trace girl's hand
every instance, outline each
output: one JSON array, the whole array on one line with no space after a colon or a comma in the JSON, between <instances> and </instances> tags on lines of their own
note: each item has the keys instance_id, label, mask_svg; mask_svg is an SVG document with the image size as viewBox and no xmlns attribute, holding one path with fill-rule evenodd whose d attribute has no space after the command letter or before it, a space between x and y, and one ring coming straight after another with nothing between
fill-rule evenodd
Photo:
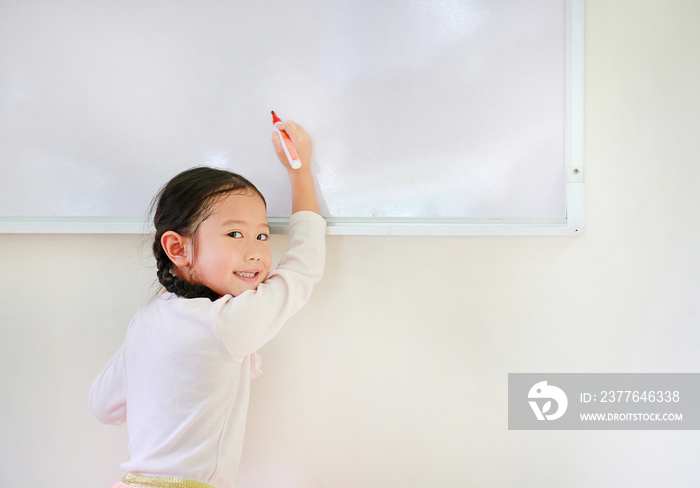
<instances>
[{"instance_id":1,"label":"girl's hand","mask_svg":"<svg viewBox=\"0 0 700 488\"><path fill-rule=\"evenodd\" d=\"M292 169L282 146L278 132L273 130L272 138L272 142L275 153L280 161L289 171L293 171L309 170L312 151L312 141L310 137L302 127L290 120L277 124L278 129L286 131L294 145L302 165L299 170Z\"/></svg>"},{"instance_id":2,"label":"girl's hand","mask_svg":"<svg viewBox=\"0 0 700 488\"><path fill-rule=\"evenodd\" d=\"M277 157L287 170L291 186L292 200L292 212L307 211L319 213L314 181L310 168L310 164L312 149L312 142L310 137L303 128L294 122L289 120L278 125L279 129L287 132L294 145L302 165L299 169L293 169L286 156L278 133L274 131L272 135L272 143Z\"/></svg>"}]
</instances>

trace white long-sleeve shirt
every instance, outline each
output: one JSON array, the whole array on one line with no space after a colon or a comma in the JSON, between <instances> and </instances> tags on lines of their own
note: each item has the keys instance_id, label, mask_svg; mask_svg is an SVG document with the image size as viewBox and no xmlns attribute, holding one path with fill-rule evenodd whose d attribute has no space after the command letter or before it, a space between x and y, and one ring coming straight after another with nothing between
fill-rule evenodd
<instances>
[{"instance_id":1,"label":"white long-sleeve shirt","mask_svg":"<svg viewBox=\"0 0 700 488\"><path fill-rule=\"evenodd\" d=\"M121 348L110 360L90 388L90 402L93 413L100 422L118 425L126 421L128 426L130 459L121 465L124 470L141 474L174 477L200 481L221 488L235 488L241 453L249 400L250 380L259 374L260 359L256 351L277 333L285 321L306 303L314 285L321 278L325 261L325 222L317 213L299 212L291 216L289 248L278 265L258 287L234 297L227 295L213 302L206 298L186 299L167 292L139 311L132 320Z\"/></svg>"}]
</instances>

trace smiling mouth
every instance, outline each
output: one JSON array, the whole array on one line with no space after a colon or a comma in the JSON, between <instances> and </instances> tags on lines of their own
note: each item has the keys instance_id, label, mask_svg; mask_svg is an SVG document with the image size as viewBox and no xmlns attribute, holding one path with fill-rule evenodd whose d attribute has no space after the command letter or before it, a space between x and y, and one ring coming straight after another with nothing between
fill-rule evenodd
<instances>
[{"instance_id":1,"label":"smiling mouth","mask_svg":"<svg viewBox=\"0 0 700 488\"><path fill-rule=\"evenodd\" d=\"M259 273L257 272L234 272L234 276L235 275L239 277L249 279L256 278Z\"/></svg>"}]
</instances>

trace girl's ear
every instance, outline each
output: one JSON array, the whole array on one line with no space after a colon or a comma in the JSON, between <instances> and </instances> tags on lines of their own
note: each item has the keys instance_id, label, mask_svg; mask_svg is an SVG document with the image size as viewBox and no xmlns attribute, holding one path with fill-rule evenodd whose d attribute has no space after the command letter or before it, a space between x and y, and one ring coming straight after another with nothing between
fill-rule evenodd
<instances>
[{"instance_id":1,"label":"girl's ear","mask_svg":"<svg viewBox=\"0 0 700 488\"><path fill-rule=\"evenodd\" d=\"M191 263L191 259L189 255L188 243L188 239L173 231L166 231L161 238L161 244L164 250L174 265L181 268L188 267Z\"/></svg>"}]
</instances>

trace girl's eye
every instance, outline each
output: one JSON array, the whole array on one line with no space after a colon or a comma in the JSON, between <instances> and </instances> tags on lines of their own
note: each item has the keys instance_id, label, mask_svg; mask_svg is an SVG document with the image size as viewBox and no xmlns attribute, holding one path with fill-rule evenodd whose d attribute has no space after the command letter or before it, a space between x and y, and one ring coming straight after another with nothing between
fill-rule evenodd
<instances>
[{"instance_id":1,"label":"girl's eye","mask_svg":"<svg viewBox=\"0 0 700 488\"><path fill-rule=\"evenodd\" d=\"M230 237L237 238L242 238L243 236L241 232L237 231L233 231L228 234Z\"/></svg>"},{"instance_id":2,"label":"girl's eye","mask_svg":"<svg viewBox=\"0 0 700 488\"><path fill-rule=\"evenodd\" d=\"M257 236L257 238L258 240L263 241L267 241L269 236L266 234L262 233Z\"/></svg>"}]
</instances>

